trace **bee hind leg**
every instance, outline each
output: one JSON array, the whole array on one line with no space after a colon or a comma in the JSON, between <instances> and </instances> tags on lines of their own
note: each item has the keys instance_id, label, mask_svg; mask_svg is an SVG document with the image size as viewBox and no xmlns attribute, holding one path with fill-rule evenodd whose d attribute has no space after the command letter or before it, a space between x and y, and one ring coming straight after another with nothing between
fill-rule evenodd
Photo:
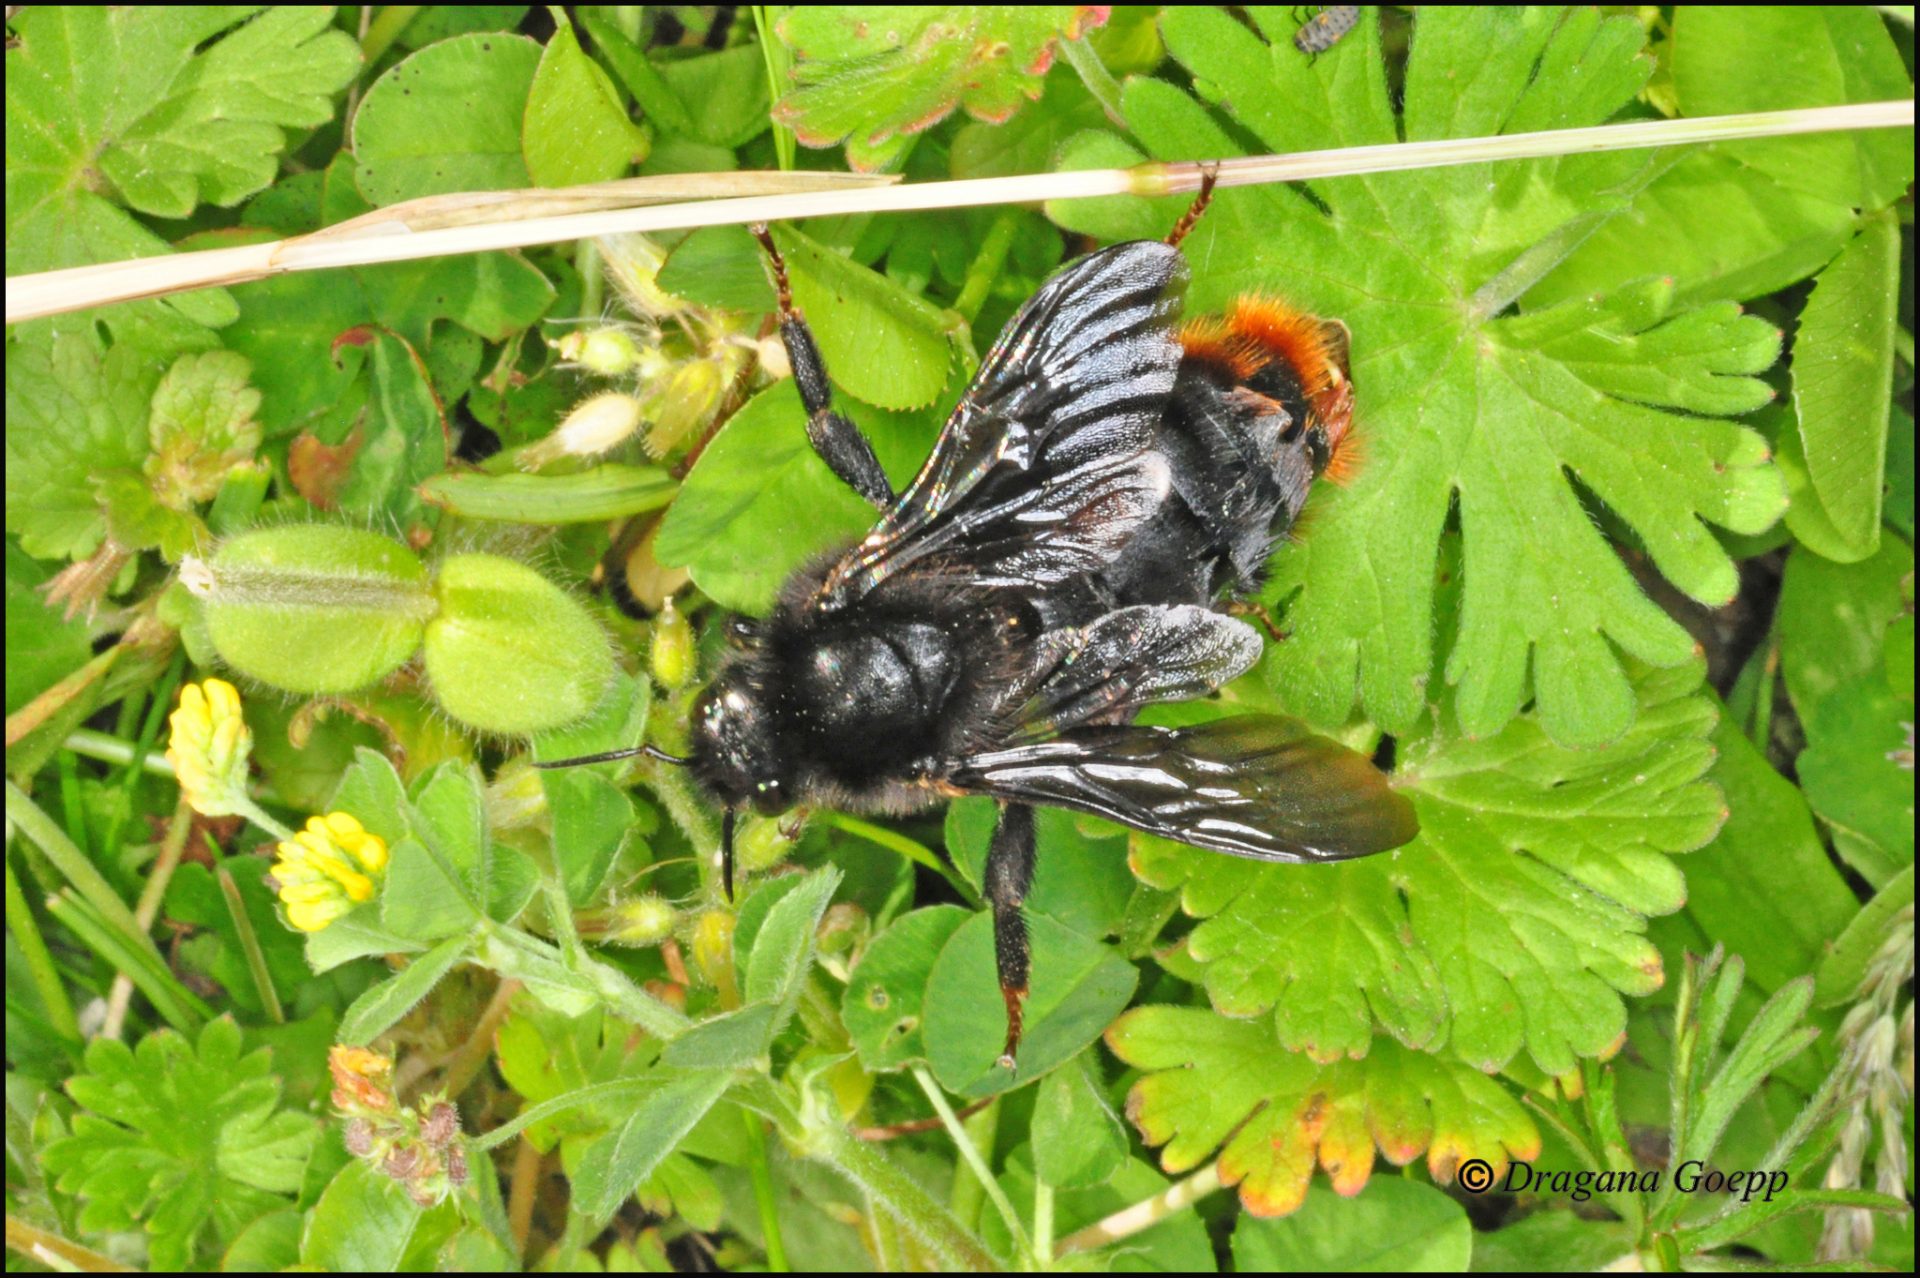
<instances>
[{"instance_id":1,"label":"bee hind leg","mask_svg":"<svg viewBox=\"0 0 1920 1278\"><path fill-rule=\"evenodd\" d=\"M1033 808L1020 804L1004 805L990 845L984 876L985 894L993 912L998 976L1007 1011L1008 1031L999 1065L1013 1070L1023 1030L1023 1005L1028 992L1031 958L1022 904L1032 881L1036 852Z\"/></svg>"},{"instance_id":2,"label":"bee hind leg","mask_svg":"<svg viewBox=\"0 0 1920 1278\"><path fill-rule=\"evenodd\" d=\"M870 445L856 425L833 409L831 388L819 349L805 320L793 306L785 262L764 223L751 228L768 258L775 284L780 315L780 335L808 417L806 430L810 444L835 475L871 504L883 508L893 503L893 490Z\"/></svg>"}]
</instances>

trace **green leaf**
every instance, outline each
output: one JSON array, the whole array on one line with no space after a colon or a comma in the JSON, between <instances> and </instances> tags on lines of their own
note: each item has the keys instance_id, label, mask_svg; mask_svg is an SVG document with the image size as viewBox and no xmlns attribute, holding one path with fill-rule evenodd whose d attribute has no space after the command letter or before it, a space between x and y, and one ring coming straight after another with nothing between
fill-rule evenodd
<instances>
[{"instance_id":1,"label":"green leaf","mask_svg":"<svg viewBox=\"0 0 1920 1278\"><path fill-rule=\"evenodd\" d=\"M66 619L45 601L40 589L51 574L9 540L5 548L6 589L5 604L6 637L5 708L9 715L61 679L80 669L92 655L88 627L80 621ZM9 432L9 443L18 432ZM9 514L14 509L9 495Z\"/></svg>"},{"instance_id":2,"label":"green leaf","mask_svg":"<svg viewBox=\"0 0 1920 1278\"><path fill-rule=\"evenodd\" d=\"M1638 257L1615 258L1612 278L1582 290L1621 295L1613 306L1568 314L1554 350L1541 347L1539 319L1507 310L1607 221L1620 217L1659 171L1657 160L1617 154L1328 180L1304 194L1279 188L1224 192L1189 241L1190 310L1218 309L1239 293L1285 290L1294 301L1349 325L1364 463L1351 485L1318 501L1310 538L1276 558L1270 600L1287 599L1289 637L1270 669L1295 705L1323 724L1343 721L1357 693L1369 718L1395 733L1410 728L1425 706L1432 653L1434 547L1456 501L1465 544L1465 599L1444 677L1459 689L1459 724L1473 736L1496 733L1532 695L1545 731L1565 745L1602 745L1625 732L1635 705L1619 652L1661 667L1688 662L1692 640L1639 590L1566 479L1571 474L1637 531L1658 570L1695 599L1724 603L1738 584L1732 563L1707 524L1753 533L1777 520L1785 497L1760 436L1726 421L1682 414L1715 379L1763 371L1772 345L1722 318L1690 319L1684 306L1650 310L1647 295L1620 287L1646 273ZM1309 63L1290 44L1294 24L1281 10L1256 12L1258 34L1211 7L1166 10L1161 31L1204 95L1272 152L1600 124L1628 105L1648 74L1639 23L1587 10L1425 9L1416 16L1401 112L1393 111L1370 10L1336 57ZM1243 149L1212 112L1161 80L1133 79L1122 96L1129 127L1156 159L1238 154ZM1606 374L1593 346L1611 336L1639 337L1664 367L1654 376ZM1688 355L1711 336L1712 356Z\"/></svg>"},{"instance_id":3,"label":"green leaf","mask_svg":"<svg viewBox=\"0 0 1920 1278\"><path fill-rule=\"evenodd\" d=\"M1648 994L1663 981L1659 953L1644 935L1646 915L1672 912L1686 900L1682 876L1669 856L1701 847L1721 824L1723 802L1710 783L1712 707L1697 695L1698 667L1644 674L1636 678L1639 707L1629 734L1604 749L1577 751L1557 745L1532 716L1515 721L1493 737L1473 741L1454 723L1398 739L1397 781L1415 804L1423 831L1416 841L1392 855L1308 868L1244 862L1137 835L1135 863L1148 884L1182 892L1182 908L1203 920L1184 943L1217 1009L1240 1018L1272 1011L1281 1045L1325 1063L1378 1050L1377 1027L1412 1049L1439 1050L1492 1072L1523 1049L1548 1074L1559 1075L1613 1047L1626 1026L1622 994Z\"/></svg>"},{"instance_id":4,"label":"green leaf","mask_svg":"<svg viewBox=\"0 0 1920 1278\"><path fill-rule=\"evenodd\" d=\"M1872 961L1896 935L1893 919L1914 902L1914 868L1909 864L1892 877L1860 910L1832 944L1831 951L1819 965L1816 978L1816 1005L1825 1008L1854 1002Z\"/></svg>"},{"instance_id":5,"label":"green leaf","mask_svg":"<svg viewBox=\"0 0 1920 1278\"><path fill-rule=\"evenodd\" d=\"M994 960L992 918L984 911L971 917L945 942L929 974L922 1031L927 1055L937 1080L950 1091L965 1097L990 1096L1040 1077L1076 1055L1097 1038L1127 1004L1138 982L1138 972L1116 952L1041 915L1028 918L1032 968L1030 991L1025 1003L1025 1035L1014 1071L997 1064L1005 1038L1006 1014L999 992Z\"/></svg>"},{"instance_id":6,"label":"green leaf","mask_svg":"<svg viewBox=\"0 0 1920 1278\"><path fill-rule=\"evenodd\" d=\"M1811 497L1824 517L1818 527L1832 530L1839 544L1809 542L1828 557L1851 563L1872 554L1879 541L1900 271L1900 231L1891 212L1869 219L1859 236L1818 277L1799 322L1792 365L1794 404ZM1807 540L1791 506L1787 525Z\"/></svg>"},{"instance_id":7,"label":"green leaf","mask_svg":"<svg viewBox=\"0 0 1920 1278\"><path fill-rule=\"evenodd\" d=\"M322 1193L301 1239L300 1258L303 1264L321 1272L397 1272L427 1213L410 1199L395 1181L357 1159L346 1164Z\"/></svg>"},{"instance_id":8,"label":"green leaf","mask_svg":"<svg viewBox=\"0 0 1920 1278\"><path fill-rule=\"evenodd\" d=\"M605 1221L642 1182L647 1180L714 1104L733 1079L724 1069L696 1073L663 1075L661 1085L637 1105L625 1122L584 1149L573 1176L574 1207L592 1220Z\"/></svg>"},{"instance_id":9,"label":"green leaf","mask_svg":"<svg viewBox=\"0 0 1920 1278\"><path fill-rule=\"evenodd\" d=\"M612 180L646 157L649 141L647 133L631 122L619 94L605 72L582 51L563 9L551 8L557 29L543 52L527 98L522 146L527 171L535 185L555 187Z\"/></svg>"},{"instance_id":10,"label":"green leaf","mask_svg":"<svg viewBox=\"0 0 1920 1278\"><path fill-rule=\"evenodd\" d=\"M1910 585L1902 585L1914 568L1912 548L1897 538L1883 538L1878 552L1858 564L1837 564L1805 548L1796 548L1787 561L1776 617L1781 643L1781 671L1789 694L1802 720L1817 730L1824 701L1839 688L1879 675L1885 668L1883 653L1889 625L1910 609Z\"/></svg>"},{"instance_id":11,"label":"green leaf","mask_svg":"<svg viewBox=\"0 0 1920 1278\"><path fill-rule=\"evenodd\" d=\"M841 1004L841 1019L864 1067L873 1072L896 1070L926 1059L922 1025L928 979L941 949L971 915L957 906L939 905L906 913L868 944L849 976Z\"/></svg>"},{"instance_id":12,"label":"green leaf","mask_svg":"<svg viewBox=\"0 0 1920 1278\"><path fill-rule=\"evenodd\" d=\"M469 943L465 935L450 938L412 961L398 973L367 990L345 1012L338 1031L338 1042L351 1045L364 1045L389 1028L414 1008L453 967L466 957Z\"/></svg>"},{"instance_id":13,"label":"green leaf","mask_svg":"<svg viewBox=\"0 0 1920 1278\"><path fill-rule=\"evenodd\" d=\"M261 427L255 419L261 394L249 384L250 362L243 357L225 350L181 356L168 370L153 393L148 426L151 450L143 468L161 503L180 509L214 498L229 469L251 459L261 440Z\"/></svg>"},{"instance_id":14,"label":"green leaf","mask_svg":"<svg viewBox=\"0 0 1920 1278\"><path fill-rule=\"evenodd\" d=\"M738 148L769 128L767 73L761 48L753 45L742 45L709 54L664 62L657 68L668 91L681 103L696 104L691 114L692 137L709 146L729 149Z\"/></svg>"},{"instance_id":15,"label":"green leaf","mask_svg":"<svg viewBox=\"0 0 1920 1278\"><path fill-rule=\"evenodd\" d=\"M94 484L97 477L122 468L136 474L147 454L149 401L164 366L129 345L116 345L102 352L90 337L76 334L56 336L49 341L8 341L6 389L6 525L30 555L48 559L81 558L93 551L106 532L106 518Z\"/></svg>"},{"instance_id":16,"label":"green leaf","mask_svg":"<svg viewBox=\"0 0 1920 1278\"><path fill-rule=\"evenodd\" d=\"M1071 1190L1105 1184L1126 1160L1128 1146L1125 1131L1089 1072L1090 1062L1083 1056L1080 1061L1052 1073L1040 1083L1031 1126L1031 1144L1036 1174L1050 1185Z\"/></svg>"},{"instance_id":17,"label":"green leaf","mask_svg":"<svg viewBox=\"0 0 1920 1278\"><path fill-rule=\"evenodd\" d=\"M1474 1232L1461 1205L1436 1188L1410 1180L1388 1177L1373 1179L1357 1197L1348 1202L1319 1187L1312 1188L1298 1211L1281 1221L1250 1215L1241 1217L1233 1232L1232 1249L1238 1272L1465 1272L1473 1250Z\"/></svg>"},{"instance_id":18,"label":"green leaf","mask_svg":"<svg viewBox=\"0 0 1920 1278\"><path fill-rule=\"evenodd\" d=\"M913 135L932 127L961 105L976 119L1000 124L1041 93L1043 75L1053 60L1055 40L1076 38L1105 21L1106 9L1094 6L833 8L802 6L786 12L775 30L797 59L792 76L797 87L774 107L774 119L790 127L805 146L824 147L848 140L848 161L857 171L885 169L904 152Z\"/></svg>"},{"instance_id":19,"label":"green leaf","mask_svg":"<svg viewBox=\"0 0 1920 1278\"><path fill-rule=\"evenodd\" d=\"M782 224L774 225L774 238L788 264L795 306L811 323L823 358L836 383L860 401L882 408L899 410L923 408L932 403L946 384L950 350L942 315L935 307L891 280Z\"/></svg>"},{"instance_id":20,"label":"green leaf","mask_svg":"<svg viewBox=\"0 0 1920 1278\"><path fill-rule=\"evenodd\" d=\"M756 932L741 973L744 996L748 1002L764 1001L788 1007L798 996L799 988L812 964L817 926L843 876L837 868L830 866L809 875L775 902Z\"/></svg>"},{"instance_id":21,"label":"green leaf","mask_svg":"<svg viewBox=\"0 0 1920 1278\"><path fill-rule=\"evenodd\" d=\"M554 854L572 902L583 905L593 898L630 833L635 813L633 799L615 781L622 764L611 763L541 771L538 778L552 817ZM564 759L631 747L641 740L652 697L652 682L617 671L598 705L580 725L534 735L531 755L537 762Z\"/></svg>"},{"instance_id":22,"label":"green leaf","mask_svg":"<svg viewBox=\"0 0 1920 1278\"><path fill-rule=\"evenodd\" d=\"M333 95L350 83L361 62L358 48L325 7L236 8L187 6L50 8L20 13L9 29L20 37L7 48L7 271L11 274L171 252L165 240L129 216L126 208L165 218L184 218L203 202L229 207L271 182L290 130L308 130L330 119ZM209 345L204 328L232 320L233 301L219 290L97 311L118 338L136 337L155 350Z\"/></svg>"},{"instance_id":23,"label":"green leaf","mask_svg":"<svg viewBox=\"0 0 1920 1278\"><path fill-rule=\"evenodd\" d=\"M1404 1165L1424 1152L1435 1180L1450 1181L1461 1160L1477 1156L1501 1171L1510 1159L1529 1161L1538 1156L1541 1138L1527 1114L1498 1082L1463 1062L1407 1050L1383 1038L1364 1059L1318 1066L1303 1054L1278 1049L1269 1027L1259 1022L1237 1021L1195 1009L1148 1005L1129 1011L1107 1034L1107 1043L1122 1061L1146 1072L1128 1094L1127 1113L1148 1145L1162 1145L1160 1167L1173 1176L1197 1167L1219 1150L1221 1180L1239 1186L1241 1202L1258 1215L1284 1215L1301 1207L1316 1163L1327 1171L1335 1190L1348 1197L1358 1193L1372 1175L1376 1145L1392 1164Z\"/></svg>"},{"instance_id":24,"label":"green leaf","mask_svg":"<svg viewBox=\"0 0 1920 1278\"><path fill-rule=\"evenodd\" d=\"M368 89L354 116L351 149L355 158L354 180L361 194L377 207L417 197L466 191L523 188L532 184L522 153L522 120L543 50L536 42L518 35L489 32L457 36L422 49L390 68Z\"/></svg>"},{"instance_id":25,"label":"green leaf","mask_svg":"<svg viewBox=\"0 0 1920 1278\"><path fill-rule=\"evenodd\" d=\"M1095 939L1117 930L1135 885L1127 864L1126 832L1097 818L1079 816L1060 809L1037 808L1036 864L1033 882L1024 904L1027 911L1047 914L1065 926ZM976 890L983 887L985 863L998 810L992 800L975 796L949 804L945 825L945 840L950 857Z\"/></svg>"},{"instance_id":26,"label":"green leaf","mask_svg":"<svg viewBox=\"0 0 1920 1278\"><path fill-rule=\"evenodd\" d=\"M1911 96L1913 86L1896 44L1879 14L1869 8L1688 6L1674 11L1670 66L1680 108L1688 116L1704 116L1875 101ZM1913 136L1896 130L1866 130L1856 132L1727 143L1720 148L1739 162L1820 198L1873 211L1901 197L1914 177Z\"/></svg>"},{"instance_id":27,"label":"green leaf","mask_svg":"<svg viewBox=\"0 0 1920 1278\"><path fill-rule=\"evenodd\" d=\"M1803 798L1730 721L1721 721L1712 738L1718 754L1711 777L1724 796L1728 817L1714 842L1687 861L1687 912L1711 938L1743 957L1756 985L1769 992L1816 965L1829 941L1855 912L1854 898L1820 842Z\"/></svg>"},{"instance_id":28,"label":"green leaf","mask_svg":"<svg viewBox=\"0 0 1920 1278\"><path fill-rule=\"evenodd\" d=\"M806 442L804 410L790 378L767 388L731 417L689 473L661 525L654 551L662 565L687 567L701 590L725 607L752 613L766 612L790 571L829 547L851 543L873 525L874 510L837 479ZM902 485L925 457L931 434L923 423L886 414L853 402L840 405L868 436L894 484Z\"/></svg>"},{"instance_id":29,"label":"green leaf","mask_svg":"<svg viewBox=\"0 0 1920 1278\"><path fill-rule=\"evenodd\" d=\"M145 1228L152 1267L171 1270L204 1266L207 1246L222 1247L258 1216L290 1204L318 1130L311 1118L279 1108L282 1089L265 1048L242 1056L240 1030L229 1017L208 1022L194 1044L169 1029L150 1033L132 1050L115 1039L97 1038L88 1046L84 1071L68 1079L65 1088L82 1110L73 1117L72 1134L53 1141L44 1150L45 1167L61 1190L84 1201L79 1225L90 1232Z\"/></svg>"}]
</instances>

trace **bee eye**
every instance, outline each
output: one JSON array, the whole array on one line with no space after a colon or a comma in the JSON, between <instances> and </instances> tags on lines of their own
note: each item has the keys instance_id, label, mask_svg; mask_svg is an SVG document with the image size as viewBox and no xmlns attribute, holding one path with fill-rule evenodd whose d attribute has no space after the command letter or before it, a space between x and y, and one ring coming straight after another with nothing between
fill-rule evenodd
<instances>
[{"instance_id":1,"label":"bee eye","mask_svg":"<svg viewBox=\"0 0 1920 1278\"><path fill-rule=\"evenodd\" d=\"M726 635L733 641L739 643L752 643L758 639L760 631L758 624L749 618L736 615L728 618L725 624Z\"/></svg>"}]
</instances>

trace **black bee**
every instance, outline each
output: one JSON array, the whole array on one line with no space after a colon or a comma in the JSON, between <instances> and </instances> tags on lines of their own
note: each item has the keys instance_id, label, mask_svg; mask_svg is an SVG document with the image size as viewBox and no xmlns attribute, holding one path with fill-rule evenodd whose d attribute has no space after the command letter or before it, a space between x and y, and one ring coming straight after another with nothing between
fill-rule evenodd
<instances>
[{"instance_id":1,"label":"black bee","mask_svg":"<svg viewBox=\"0 0 1920 1278\"><path fill-rule=\"evenodd\" d=\"M863 435L835 410L817 346L791 300L780 254L760 228L777 284L783 338L806 410L808 439L834 472L882 512L864 540L796 571L768 619L736 627L741 642L694 705L688 766L725 809L723 860L730 895L733 813L746 806L770 814L800 804L900 814L968 793L1003 801L984 876L1009 1024L1002 1064L1013 1066L1030 966L1022 906L1035 862L1033 804L1072 808L1192 845L1266 861L1327 861L1391 850L1418 832L1411 805L1363 757L1285 717L1251 714L1177 730L1128 724L1145 703L1201 697L1255 665L1263 646L1254 629L1218 608L1223 597L1255 591L1273 547L1293 523L1315 478L1337 464L1352 412L1344 329L1265 301L1242 301L1228 318L1177 326L1188 269L1177 246L1207 202L1206 190L1167 242L1119 243L1054 274L1007 324L910 487L896 495Z\"/></svg>"}]
</instances>

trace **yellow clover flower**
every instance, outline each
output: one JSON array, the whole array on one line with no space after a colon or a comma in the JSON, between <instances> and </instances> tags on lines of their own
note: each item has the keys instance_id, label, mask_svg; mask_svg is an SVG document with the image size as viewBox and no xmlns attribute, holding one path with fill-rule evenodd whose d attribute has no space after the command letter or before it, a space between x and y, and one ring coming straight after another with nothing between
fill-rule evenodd
<instances>
[{"instance_id":1,"label":"yellow clover flower","mask_svg":"<svg viewBox=\"0 0 1920 1278\"><path fill-rule=\"evenodd\" d=\"M296 929L316 933L356 906L374 898L377 877L386 867L389 852L383 839L365 830L355 818L341 811L309 819L305 829L278 844L272 875L290 922Z\"/></svg>"},{"instance_id":2,"label":"yellow clover flower","mask_svg":"<svg viewBox=\"0 0 1920 1278\"><path fill-rule=\"evenodd\" d=\"M208 817L249 814L253 808L246 795L247 768L253 740L242 716L240 698L234 686L223 680L211 677L200 684L187 684L180 690L178 706L170 717L170 737L166 757L172 764L185 799L196 812Z\"/></svg>"}]
</instances>

